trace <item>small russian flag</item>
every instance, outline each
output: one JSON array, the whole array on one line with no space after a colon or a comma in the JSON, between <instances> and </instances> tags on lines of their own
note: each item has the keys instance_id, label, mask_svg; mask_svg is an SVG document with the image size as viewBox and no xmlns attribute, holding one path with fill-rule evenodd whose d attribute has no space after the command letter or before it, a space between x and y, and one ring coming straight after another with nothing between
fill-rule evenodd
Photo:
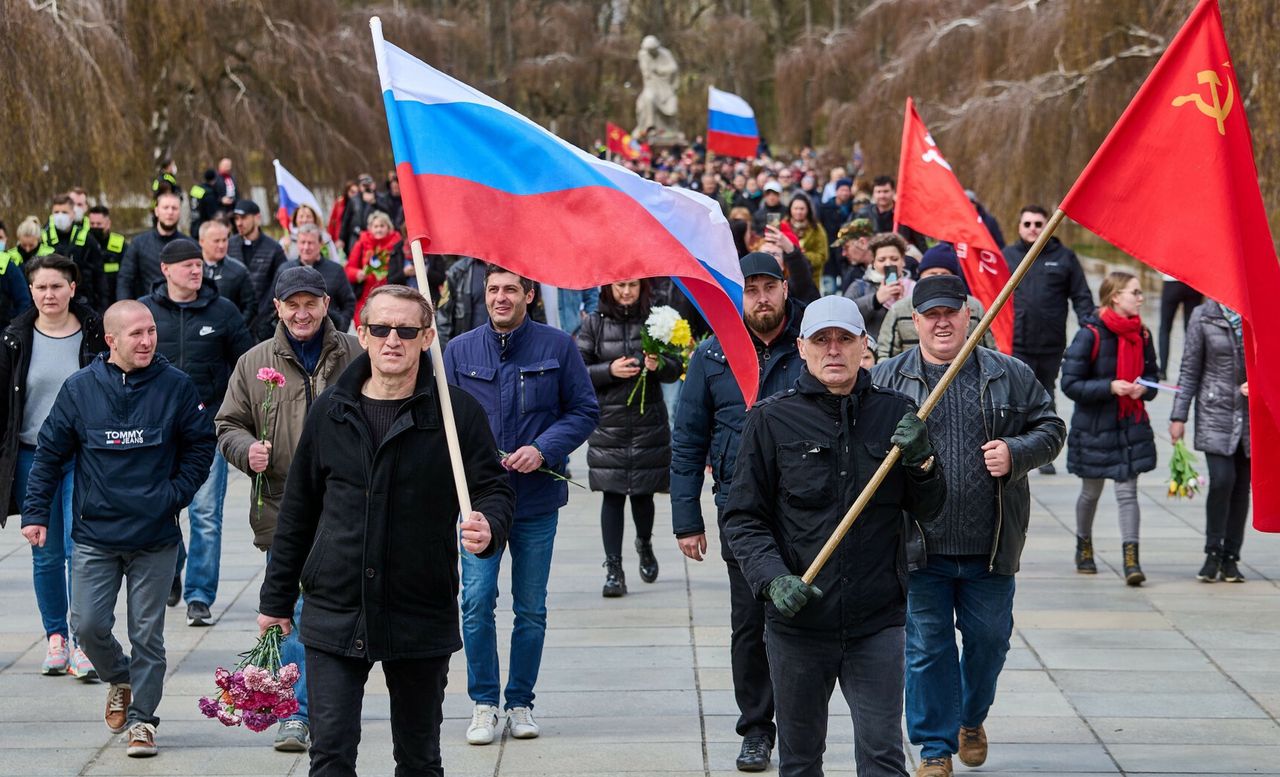
<instances>
[{"instance_id":1,"label":"small russian flag","mask_svg":"<svg viewBox=\"0 0 1280 777\"><path fill-rule=\"evenodd\" d=\"M274 159L273 164L276 176L279 205L277 212L277 220L285 230L290 228L292 216L300 205L307 205L313 208L318 218L323 213L314 194L286 169L281 164L278 159Z\"/></svg>"},{"instance_id":2,"label":"small russian flag","mask_svg":"<svg viewBox=\"0 0 1280 777\"><path fill-rule=\"evenodd\" d=\"M747 159L754 158L759 144L759 133L753 110L747 102L737 95L709 87L709 112L707 142L707 150L718 155Z\"/></svg>"}]
</instances>

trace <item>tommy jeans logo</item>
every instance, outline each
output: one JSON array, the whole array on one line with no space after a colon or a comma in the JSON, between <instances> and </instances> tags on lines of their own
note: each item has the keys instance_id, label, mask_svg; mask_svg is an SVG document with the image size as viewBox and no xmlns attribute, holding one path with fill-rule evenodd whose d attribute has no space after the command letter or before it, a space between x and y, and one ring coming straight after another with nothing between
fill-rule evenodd
<instances>
[{"instance_id":1,"label":"tommy jeans logo","mask_svg":"<svg viewBox=\"0 0 1280 777\"><path fill-rule=\"evenodd\" d=\"M144 443L144 433L142 429L132 430L116 431L108 430L104 432L106 445L140 445Z\"/></svg>"}]
</instances>

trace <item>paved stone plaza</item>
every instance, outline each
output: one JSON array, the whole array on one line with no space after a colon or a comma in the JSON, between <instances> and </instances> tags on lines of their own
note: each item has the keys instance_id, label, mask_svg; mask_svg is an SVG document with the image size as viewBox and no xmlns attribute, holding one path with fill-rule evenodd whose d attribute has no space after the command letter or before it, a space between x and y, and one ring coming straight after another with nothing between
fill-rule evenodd
<instances>
[{"instance_id":1,"label":"paved stone plaza","mask_svg":"<svg viewBox=\"0 0 1280 777\"><path fill-rule=\"evenodd\" d=\"M1193 578L1203 557L1203 499L1175 503L1164 496L1169 398L1162 395L1149 410L1161 439L1161 467L1141 480L1143 588L1128 589L1120 579L1120 543L1110 489L1101 501L1095 532L1100 573L1095 577L1076 576L1072 562L1077 479L1065 474L1065 452L1054 477L1031 476L1034 502L1030 533L1018 582L1013 645L988 727L991 758L979 772L1011 774L1280 774L1280 537L1249 532L1241 564L1248 583L1204 585ZM685 562L669 533L669 506L660 498L656 537L662 573L654 585L640 583L633 551L626 555L630 594L621 600L603 600L597 495L571 488L571 503L562 513L549 594L549 629L536 706L544 735L535 741L505 738L487 747L469 747L463 738L470 711L462 653L454 656L443 733L445 770L452 775L732 775L738 746L729 664L728 589L720 561ZM38 674L44 647L32 591L29 551L11 521L0 546L0 775L305 775L307 758L271 750L272 735L225 728L200 716L195 701L211 690L213 669L232 663L256 638L255 610L264 557L249 544L247 478L235 474L228 493L221 584L213 628L188 628L181 608L170 608L166 632L169 668L158 736L160 756L149 760L128 759L121 739L108 733L102 721L106 687ZM393 774L386 689L375 671L365 701L361 775ZM832 704L827 773L853 774L850 721L838 692ZM504 667L510 626L509 597L502 597L499 620ZM574 472L586 480L582 451L574 456ZM123 596L118 633L123 638Z\"/></svg>"}]
</instances>

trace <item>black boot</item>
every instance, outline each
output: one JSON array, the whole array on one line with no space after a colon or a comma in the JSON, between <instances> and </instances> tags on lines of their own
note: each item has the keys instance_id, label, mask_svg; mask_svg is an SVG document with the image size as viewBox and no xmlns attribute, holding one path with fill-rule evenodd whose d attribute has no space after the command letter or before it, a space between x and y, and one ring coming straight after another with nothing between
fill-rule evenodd
<instances>
[{"instance_id":1,"label":"black boot","mask_svg":"<svg viewBox=\"0 0 1280 777\"><path fill-rule=\"evenodd\" d=\"M1196 577L1200 582L1212 583L1216 581L1222 566L1223 559L1221 550L1215 549L1207 552L1205 562Z\"/></svg>"},{"instance_id":2,"label":"black boot","mask_svg":"<svg viewBox=\"0 0 1280 777\"><path fill-rule=\"evenodd\" d=\"M1081 574L1097 574L1097 569L1091 539L1077 536L1077 541L1075 557L1075 563L1077 572Z\"/></svg>"},{"instance_id":3,"label":"black boot","mask_svg":"<svg viewBox=\"0 0 1280 777\"><path fill-rule=\"evenodd\" d=\"M1135 587L1140 586L1146 579L1139 564L1139 544L1135 542L1123 542L1123 570L1126 584Z\"/></svg>"},{"instance_id":4,"label":"black boot","mask_svg":"<svg viewBox=\"0 0 1280 777\"><path fill-rule=\"evenodd\" d=\"M607 556L606 561L603 565L606 569L606 580L602 590L602 596L611 598L624 596L627 591L621 556Z\"/></svg>"},{"instance_id":5,"label":"black boot","mask_svg":"<svg viewBox=\"0 0 1280 777\"><path fill-rule=\"evenodd\" d=\"M1232 583L1244 583L1245 579L1239 570L1238 565L1239 558L1238 554L1228 553L1224 553L1221 561L1220 576L1222 581Z\"/></svg>"},{"instance_id":6,"label":"black boot","mask_svg":"<svg viewBox=\"0 0 1280 777\"><path fill-rule=\"evenodd\" d=\"M658 576L659 568L658 562L654 554L650 538L644 538L636 537L635 542L635 547L639 557L639 571L642 582L651 583L655 582Z\"/></svg>"}]
</instances>

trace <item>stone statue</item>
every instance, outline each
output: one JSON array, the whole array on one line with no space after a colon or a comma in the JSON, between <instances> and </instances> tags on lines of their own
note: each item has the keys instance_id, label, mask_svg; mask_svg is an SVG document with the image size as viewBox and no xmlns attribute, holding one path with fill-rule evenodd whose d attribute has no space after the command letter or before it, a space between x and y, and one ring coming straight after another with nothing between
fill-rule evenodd
<instances>
[{"instance_id":1,"label":"stone statue","mask_svg":"<svg viewBox=\"0 0 1280 777\"><path fill-rule=\"evenodd\" d=\"M677 125L677 98L675 90L675 81L679 68L671 52L660 44L659 40L652 34L643 39L638 59L643 81L643 88L636 101L637 127L632 135L641 136L652 127L656 129L648 135L649 142L676 142L682 137Z\"/></svg>"}]
</instances>

